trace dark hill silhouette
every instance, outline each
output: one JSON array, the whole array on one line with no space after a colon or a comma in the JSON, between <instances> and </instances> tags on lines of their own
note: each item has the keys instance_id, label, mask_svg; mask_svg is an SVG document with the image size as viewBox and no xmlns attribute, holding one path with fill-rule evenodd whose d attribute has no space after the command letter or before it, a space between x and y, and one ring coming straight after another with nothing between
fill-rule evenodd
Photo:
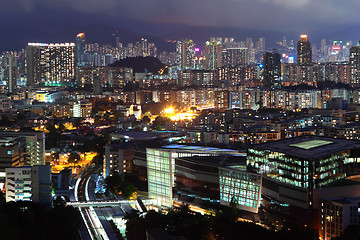
<instances>
[{"instance_id":1,"label":"dark hill silhouette","mask_svg":"<svg viewBox=\"0 0 360 240\"><path fill-rule=\"evenodd\" d=\"M158 73L159 70L165 68L165 65L158 59L154 57L130 57L132 58L127 58L117 61L110 65L112 67L124 67L133 68L134 73L144 73L145 71L154 73Z\"/></svg>"}]
</instances>

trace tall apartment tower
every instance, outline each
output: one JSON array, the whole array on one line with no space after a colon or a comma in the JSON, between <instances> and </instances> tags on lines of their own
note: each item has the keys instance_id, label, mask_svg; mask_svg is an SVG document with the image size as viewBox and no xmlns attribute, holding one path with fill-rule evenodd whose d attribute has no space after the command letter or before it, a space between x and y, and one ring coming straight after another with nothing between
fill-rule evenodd
<instances>
[{"instance_id":1,"label":"tall apartment tower","mask_svg":"<svg viewBox=\"0 0 360 240\"><path fill-rule=\"evenodd\" d=\"M266 87L274 89L277 88L281 88L281 55L274 50L272 51L274 52L268 52L264 54L263 67L264 65L263 76L263 85Z\"/></svg>"},{"instance_id":2,"label":"tall apartment tower","mask_svg":"<svg viewBox=\"0 0 360 240\"><path fill-rule=\"evenodd\" d=\"M146 38L142 38L141 41L141 55L144 57L150 56L149 47L148 40Z\"/></svg>"},{"instance_id":3,"label":"tall apartment tower","mask_svg":"<svg viewBox=\"0 0 360 240\"><path fill-rule=\"evenodd\" d=\"M248 63L248 49L246 48L227 48L222 51L223 65L224 66L233 67L239 65L247 65Z\"/></svg>"},{"instance_id":4,"label":"tall apartment tower","mask_svg":"<svg viewBox=\"0 0 360 240\"><path fill-rule=\"evenodd\" d=\"M13 93L15 90L17 83L18 72L17 67L17 61L15 56L13 55L3 55L0 59L1 59L0 64L1 62L0 71L0 80L4 82L6 85L6 89L7 93Z\"/></svg>"},{"instance_id":5,"label":"tall apartment tower","mask_svg":"<svg viewBox=\"0 0 360 240\"><path fill-rule=\"evenodd\" d=\"M220 41L207 41L205 46L206 58L206 62L205 64L207 69L212 70L214 70L221 67L222 63L222 46Z\"/></svg>"},{"instance_id":6,"label":"tall apartment tower","mask_svg":"<svg viewBox=\"0 0 360 240\"><path fill-rule=\"evenodd\" d=\"M351 85L355 86L359 86L360 80L360 41L358 41L357 46L352 46L350 49L350 55L349 59L350 63L350 81Z\"/></svg>"},{"instance_id":7,"label":"tall apartment tower","mask_svg":"<svg viewBox=\"0 0 360 240\"><path fill-rule=\"evenodd\" d=\"M177 47L178 61L181 69L183 70L190 69L194 69L195 67L195 44L193 40L189 39L181 39L183 40L177 42Z\"/></svg>"},{"instance_id":8,"label":"tall apartment tower","mask_svg":"<svg viewBox=\"0 0 360 240\"><path fill-rule=\"evenodd\" d=\"M312 50L310 42L307 35L300 35L301 39L297 41L297 61L298 65L307 65L311 64L312 60Z\"/></svg>"},{"instance_id":9,"label":"tall apartment tower","mask_svg":"<svg viewBox=\"0 0 360 240\"><path fill-rule=\"evenodd\" d=\"M51 208L51 166L47 165L38 165L34 166L26 166L22 167L6 168L6 201L31 201L44 204Z\"/></svg>"},{"instance_id":10,"label":"tall apartment tower","mask_svg":"<svg viewBox=\"0 0 360 240\"><path fill-rule=\"evenodd\" d=\"M75 39L76 49L76 62L77 66L82 67L80 66L85 66L85 50L86 38L85 33L78 33Z\"/></svg>"},{"instance_id":11,"label":"tall apartment tower","mask_svg":"<svg viewBox=\"0 0 360 240\"><path fill-rule=\"evenodd\" d=\"M26 50L27 85L42 85L55 86L70 82L74 79L75 75L75 43L53 43L49 44L45 43L28 43Z\"/></svg>"},{"instance_id":12,"label":"tall apartment tower","mask_svg":"<svg viewBox=\"0 0 360 240\"><path fill-rule=\"evenodd\" d=\"M0 189L3 189L5 182L5 175L6 177L5 170L7 168L25 166L26 152L26 142L25 138L21 137L13 136L0 136L0 157L1 155L0 162Z\"/></svg>"}]
</instances>

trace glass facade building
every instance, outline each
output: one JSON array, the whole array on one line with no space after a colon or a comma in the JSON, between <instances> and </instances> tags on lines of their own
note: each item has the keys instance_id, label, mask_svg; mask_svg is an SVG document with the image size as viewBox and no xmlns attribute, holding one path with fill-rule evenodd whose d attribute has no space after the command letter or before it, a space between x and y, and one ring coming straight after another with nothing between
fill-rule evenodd
<instances>
[{"instance_id":1,"label":"glass facade building","mask_svg":"<svg viewBox=\"0 0 360 240\"><path fill-rule=\"evenodd\" d=\"M248 149L247 163L255 173L262 174L266 179L265 183L270 186L263 186L273 191L279 191L280 184L284 190L281 194L277 193L278 198L286 198L300 202L305 203L305 205L299 204L300 207L311 208L313 197L313 189L322 188L338 180L343 179L353 174L355 168L358 164L358 153L357 149L360 147L359 142L350 140L329 138L312 136L304 136L300 137L260 144ZM300 195L300 192L307 192L306 197ZM294 195L294 191L299 193Z\"/></svg>"},{"instance_id":2,"label":"glass facade building","mask_svg":"<svg viewBox=\"0 0 360 240\"><path fill-rule=\"evenodd\" d=\"M226 149L211 148L195 146L175 145L168 145L161 148L147 148L146 154L147 162L148 188L149 198L153 198L157 200L157 206L171 207L173 202L173 192L175 169L175 159L182 157L189 157L197 155L200 156L206 156L235 153L237 151Z\"/></svg>"},{"instance_id":3,"label":"glass facade building","mask_svg":"<svg viewBox=\"0 0 360 240\"><path fill-rule=\"evenodd\" d=\"M237 208L248 211L255 213L258 213L258 209L260 205L261 193L262 179L261 175L257 174L251 173L234 168L219 168L220 195L220 202L221 204L229 206L232 201L237 204Z\"/></svg>"}]
</instances>

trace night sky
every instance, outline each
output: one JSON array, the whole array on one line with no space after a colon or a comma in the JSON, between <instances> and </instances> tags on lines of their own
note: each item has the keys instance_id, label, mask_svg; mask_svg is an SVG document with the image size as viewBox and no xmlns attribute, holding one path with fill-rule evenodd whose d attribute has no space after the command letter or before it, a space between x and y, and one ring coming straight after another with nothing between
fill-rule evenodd
<instances>
[{"instance_id":1,"label":"night sky","mask_svg":"<svg viewBox=\"0 0 360 240\"><path fill-rule=\"evenodd\" d=\"M86 32L88 41L106 44L114 44L112 34L116 30L102 31L103 27L98 27L101 31L96 30L93 25L100 24L108 26L114 29L127 29L137 34L136 38L128 39L123 35L128 36L126 32L120 31L121 39L124 43L152 35L165 40L171 40L189 37L200 43L205 41L211 36L233 37L237 40L243 40L247 37L257 38L261 35L267 39L267 47L276 47L276 41L281 40L282 36L286 36L290 39L297 39L300 34L309 34L311 41L319 43L322 38L357 42L360 38L360 19L358 15L360 8L360 1L355 0L216 0L0 0L0 27L1 31L0 50L18 50L24 47L28 42L37 41L57 42L62 41L73 41L75 35L79 32Z\"/></svg>"},{"instance_id":2,"label":"night sky","mask_svg":"<svg viewBox=\"0 0 360 240\"><path fill-rule=\"evenodd\" d=\"M56 28L75 23L84 24L96 22L111 23L115 25L120 25L125 22L129 24L132 20L151 23L168 23L203 26L223 26L261 30L296 31L300 32L313 31L323 29L340 28L359 24L360 20L357 16L360 9L360 1L354 0L233 0L105 0L0 0L0 13L1 25L8 24L42 24L48 28Z\"/></svg>"}]
</instances>

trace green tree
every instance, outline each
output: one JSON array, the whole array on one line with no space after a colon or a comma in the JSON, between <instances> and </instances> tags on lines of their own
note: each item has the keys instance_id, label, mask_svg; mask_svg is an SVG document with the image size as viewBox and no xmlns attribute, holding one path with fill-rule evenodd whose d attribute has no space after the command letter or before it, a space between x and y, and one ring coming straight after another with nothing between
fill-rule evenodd
<instances>
[{"instance_id":1,"label":"green tree","mask_svg":"<svg viewBox=\"0 0 360 240\"><path fill-rule=\"evenodd\" d=\"M109 176L105 179L106 191L115 194L122 194L122 195L125 199L129 199L133 194L137 192L135 185L127 181L125 181L124 176L117 173L110 176Z\"/></svg>"},{"instance_id":2,"label":"green tree","mask_svg":"<svg viewBox=\"0 0 360 240\"><path fill-rule=\"evenodd\" d=\"M150 123L150 118L148 116L144 116L141 120L142 123Z\"/></svg>"},{"instance_id":3,"label":"green tree","mask_svg":"<svg viewBox=\"0 0 360 240\"><path fill-rule=\"evenodd\" d=\"M69 155L68 160L68 162L73 164L75 167L75 163L76 165L80 160L80 156L79 154L75 152L71 152Z\"/></svg>"}]
</instances>

